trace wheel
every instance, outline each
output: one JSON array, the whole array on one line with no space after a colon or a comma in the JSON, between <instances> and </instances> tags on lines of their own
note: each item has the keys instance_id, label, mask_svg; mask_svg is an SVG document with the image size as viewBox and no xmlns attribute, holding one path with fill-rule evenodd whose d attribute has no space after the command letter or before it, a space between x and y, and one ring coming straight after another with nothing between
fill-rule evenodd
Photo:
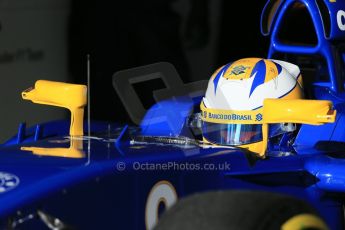
<instances>
[{"instance_id":1,"label":"wheel","mask_svg":"<svg viewBox=\"0 0 345 230\"><path fill-rule=\"evenodd\" d=\"M238 191L228 191L210 192L193 195L180 200L170 209L163 214L156 227L155 230L191 230L195 229L202 230L207 230L211 229L220 230L253 230L274 230L278 229L287 230L324 230L328 229L324 222L318 216L314 210L305 202L292 197L268 192Z\"/></svg>"}]
</instances>

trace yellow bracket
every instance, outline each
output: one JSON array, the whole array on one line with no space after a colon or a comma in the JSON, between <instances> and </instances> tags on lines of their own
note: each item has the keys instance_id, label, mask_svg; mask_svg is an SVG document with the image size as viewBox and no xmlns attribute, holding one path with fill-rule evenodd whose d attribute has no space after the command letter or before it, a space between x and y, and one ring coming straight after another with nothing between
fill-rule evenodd
<instances>
[{"instance_id":1,"label":"yellow bracket","mask_svg":"<svg viewBox=\"0 0 345 230\"><path fill-rule=\"evenodd\" d=\"M80 139L75 139L71 138L70 143L70 147L68 148L54 148L34 147L21 147L21 150L26 151L31 151L34 155L43 156L63 157L66 158L84 158L85 156L84 152L83 151L83 141Z\"/></svg>"},{"instance_id":2,"label":"yellow bracket","mask_svg":"<svg viewBox=\"0 0 345 230\"><path fill-rule=\"evenodd\" d=\"M30 88L22 92L22 98L26 100L30 100L34 103L56 106L66 108L71 112L70 136L79 136L83 135L83 122L84 108L87 102L86 96L87 94L87 88L85 85L71 84L59 82L50 81L42 80L37 80L34 88Z\"/></svg>"}]
</instances>

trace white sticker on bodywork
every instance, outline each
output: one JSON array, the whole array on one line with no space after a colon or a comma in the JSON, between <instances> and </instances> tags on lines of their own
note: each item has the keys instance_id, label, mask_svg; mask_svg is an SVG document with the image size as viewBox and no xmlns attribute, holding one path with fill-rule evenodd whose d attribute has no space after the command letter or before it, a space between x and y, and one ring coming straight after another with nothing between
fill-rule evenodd
<instances>
[{"instance_id":1,"label":"white sticker on bodywork","mask_svg":"<svg viewBox=\"0 0 345 230\"><path fill-rule=\"evenodd\" d=\"M5 172L0 172L0 194L1 194L10 190L18 186L20 182L19 178L16 176L12 174Z\"/></svg>"},{"instance_id":2,"label":"white sticker on bodywork","mask_svg":"<svg viewBox=\"0 0 345 230\"><path fill-rule=\"evenodd\" d=\"M155 226L157 224L158 218L159 205L162 201L165 205L165 209L169 209L177 200L178 199L176 191L174 187L170 182L166 181L160 181L153 186L148 196L146 204L145 217L146 230L152 230Z\"/></svg>"},{"instance_id":3,"label":"white sticker on bodywork","mask_svg":"<svg viewBox=\"0 0 345 230\"><path fill-rule=\"evenodd\" d=\"M344 23L345 17L345 11L341 10L340 9L337 13L337 22L338 26L341 31L345 31L345 21Z\"/></svg>"}]
</instances>

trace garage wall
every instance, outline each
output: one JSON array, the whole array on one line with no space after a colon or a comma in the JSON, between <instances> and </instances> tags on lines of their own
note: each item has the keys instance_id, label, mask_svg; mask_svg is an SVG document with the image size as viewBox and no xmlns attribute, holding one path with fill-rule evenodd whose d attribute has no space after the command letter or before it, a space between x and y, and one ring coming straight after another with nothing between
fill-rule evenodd
<instances>
[{"instance_id":1,"label":"garage wall","mask_svg":"<svg viewBox=\"0 0 345 230\"><path fill-rule=\"evenodd\" d=\"M0 0L0 103L1 107L0 118L0 142L4 141L8 138L16 133L19 123L25 121L30 125L43 122L54 119L61 119L66 117L67 113L62 109L39 105L31 104L33 103L21 100L21 91L33 85L36 80L43 79L61 81L69 81L67 62L67 22L69 14L69 0Z\"/></svg>"}]
</instances>

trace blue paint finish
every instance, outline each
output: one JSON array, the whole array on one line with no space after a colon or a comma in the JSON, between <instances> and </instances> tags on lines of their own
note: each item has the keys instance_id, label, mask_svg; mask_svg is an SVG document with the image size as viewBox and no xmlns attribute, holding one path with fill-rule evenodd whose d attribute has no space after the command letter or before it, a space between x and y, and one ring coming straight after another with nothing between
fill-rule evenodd
<instances>
[{"instance_id":1,"label":"blue paint finish","mask_svg":"<svg viewBox=\"0 0 345 230\"><path fill-rule=\"evenodd\" d=\"M34 141L37 141L41 139L42 138L43 126L39 124L37 125L36 126L34 137Z\"/></svg>"},{"instance_id":2,"label":"blue paint finish","mask_svg":"<svg viewBox=\"0 0 345 230\"><path fill-rule=\"evenodd\" d=\"M345 149L342 144L345 140L344 129L345 131L344 108L345 99L344 86L344 80L345 72L343 54L343 49L337 45L337 41L345 40L345 32L340 30L337 20L338 12L345 10L345 1L339 1L333 2L325 0L323 2L311 0L288 0L282 1L274 0L272 1L267 1L261 19L261 30L264 35L269 35L271 42L268 54L269 59L278 56L288 56L285 54L321 56L327 62L322 71L328 70L329 80L318 82L318 76L315 77L311 90L315 99L328 100L332 101L337 111L337 118L335 123L320 126L302 125L299 131L293 146L299 156L306 157L304 162L303 168L316 177L316 184L309 187L306 191L310 203L316 207L331 229L344 229L342 222L343 218L341 208L344 204L343 201L334 198L329 198L328 195L334 193L343 193L345 184L344 171L345 158L343 153ZM290 7L296 3L303 4L312 18L318 42L315 46L307 45L297 45L282 42L279 38L278 32L282 29L283 22ZM320 199L329 204L321 208ZM324 6L326 10L319 10ZM334 209L328 209L331 205ZM279 2L279 6L274 4Z\"/></svg>"},{"instance_id":3,"label":"blue paint finish","mask_svg":"<svg viewBox=\"0 0 345 230\"><path fill-rule=\"evenodd\" d=\"M123 146L129 146L130 144L130 136L128 126L127 124L126 126L124 126L121 132L115 141L114 144L115 147L118 151L120 153L123 155L125 155L126 154L122 151L121 150Z\"/></svg>"},{"instance_id":4,"label":"blue paint finish","mask_svg":"<svg viewBox=\"0 0 345 230\"><path fill-rule=\"evenodd\" d=\"M142 135L146 135L150 136L154 135L159 136L179 136L183 132L186 119L193 111L193 110L196 105L200 105L200 101L196 100L192 100L192 98L188 97L179 97L175 99L161 101L156 104L149 109L143 119L140 125L142 131Z\"/></svg>"},{"instance_id":5,"label":"blue paint finish","mask_svg":"<svg viewBox=\"0 0 345 230\"><path fill-rule=\"evenodd\" d=\"M19 126L17 136L15 142L16 144L20 144L25 138L26 132L26 123L20 123Z\"/></svg>"},{"instance_id":6,"label":"blue paint finish","mask_svg":"<svg viewBox=\"0 0 345 230\"><path fill-rule=\"evenodd\" d=\"M220 79L227 70L231 65L233 63L229 63L225 65L217 74L213 81L214 85L214 92L216 95L216 91L217 89L218 83Z\"/></svg>"},{"instance_id":7,"label":"blue paint finish","mask_svg":"<svg viewBox=\"0 0 345 230\"><path fill-rule=\"evenodd\" d=\"M345 108L345 103L338 103L334 104L337 114L336 121L333 123L318 126L302 124L300 129L295 141L294 146L296 150L299 154L310 154L310 147L314 147L318 142L323 141L338 141L345 142L345 137L344 133L345 127L345 120L344 116ZM336 100L331 95L323 99Z\"/></svg>"},{"instance_id":8,"label":"blue paint finish","mask_svg":"<svg viewBox=\"0 0 345 230\"><path fill-rule=\"evenodd\" d=\"M260 20L260 27L261 33L265 36L271 35L270 34L272 29L272 26L274 26L276 21L277 12L279 12L284 2L285 1L279 1L277 6L274 6L274 3L277 3L277 1L267 1L262 12ZM272 9L273 11L275 7L275 11L273 13ZM271 21L268 20L271 19Z\"/></svg>"},{"instance_id":9,"label":"blue paint finish","mask_svg":"<svg viewBox=\"0 0 345 230\"><path fill-rule=\"evenodd\" d=\"M93 126L100 133L95 135L105 139L91 139L91 152L81 159L36 156L29 152L20 150L21 145L11 145L0 148L0 171L9 172L20 177L20 185L9 192L0 195L0 219L15 212L18 208L22 210L33 209L38 206L50 213L73 225L88 229L97 227L102 219L102 226L117 226L144 229L145 204L149 191L156 182L163 180L167 180L175 186L178 196L181 197L198 192L223 189L242 189L271 191L291 195L306 200L318 209L320 213L326 215L325 210L332 213L336 211L337 205L330 209L326 209L327 205L321 202L321 196L318 191L326 188L334 191L333 185L323 185L327 181L324 175L331 173L334 179L342 177L337 173L343 173L339 165L338 169L333 172L331 166L319 176L318 169L325 160L314 160L316 155L294 155L287 157L271 157L267 160L258 160L255 165L251 165L244 153L234 150L191 147L155 144L120 145L116 146L109 141L114 138L121 141L129 128L114 125L109 139L107 126ZM171 169L165 171L135 170L134 165L139 163L144 164L175 162L175 164L187 162L197 164L209 163L220 164L226 162L231 165L230 170L208 171L197 170L191 171ZM57 136L34 142L25 142L24 146L68 147L69 144L63 136ZM302 183L293 183L289 185L288 181L303 181L307 179L304 172L309 172L320 180L312 191ZM119 171L115 168L120 161L126 165L125 171ZM88 140L83 140L83 149L87 153ZM66 204L70 204L70 208L66 211ZM60 192L62 188L67 192L63 194ZM338 164L334 160L331 164ZM298 174L287 175L294 172Z\"/></svg>"},{"instance_id":10,"label":"blue paint finish","mask_svg":"<svg viewBox=\"0 0 345 230\"><path fill-rule=\"evenodd\" d=\"M255 77L252 84L250 91L249 98L251 95L257 87L263 84L264 84L265 80L266 72L266 65L264 61L265 60L259 60L261 61L257 62L252 71L251 76L256 75L253 77Z\"/></svg>"},{"instance_id":11,"label":"blue paint finish","mask_svg":"<svg viewBox=\"0 0 345 230\"><path fill-rule=\"evenodd\" d=\"M334 2L324 1L325 4L329 13L326 11L320 11L316 1L310 0L287 0L282 3L279 6L273 14L272 23L268 32L262 27L263 34L271 36L271 42L268 54L268 58L272 58L277 53L289 54L312 55L319 55L325 58L329 72L330 80L330 89L336 93L344 91L343 80L339 77L344 74L344 68L342 68L342 60L338 58L338 54L332 42L338 39L345 39L345 33L339 29L337 22L337 15L338 11L345 9L345 1L338 1ZM314 25L318 42L316 46L304 45L296 45L286 44L280 41L278 34L282 26L287 10L296 2L303 4L310 14ZM324 33L327 29L324 25L320 14L324 13L327 14L323 16L330 18L330 34ZM267 2L265 10L270 10L269 5ZM262 20L265 20L263 16L265 14L262 14ZM262 21L262 25L268 23Z\"/></svg>"},{"instance_id":12,"label":"blue paint finish","mask_svg":"<svg viewBox=\"0 0 345 230\"><path fill-rule=\"evenodd\" d=\"M299 131L295 141L293 145L294 145L295 150L300 154L309 154L313 152L318 152L314 149L311 149L320 141L330 141L330 137L331 137L336 125L337 124L328 124L320 126L309 125L303 124L305 125L301 125L301 127ZM309 135L312 133L314 135Z\"/></svg>"},{"instance_id":13,"label":"blue paint finish","mask_svg":"<svg viewBox=\"0 0 345 230\"><path fill-rule=\"evenodd\" d=\"M305 164L305 168L310 172L317 175L318 180L316 186L320 189L324 191L345 192L345 168L344 170L345 159L338 159L326 156L327 155L319 155L312 158Z\"/></svg>"}]
</instances>

